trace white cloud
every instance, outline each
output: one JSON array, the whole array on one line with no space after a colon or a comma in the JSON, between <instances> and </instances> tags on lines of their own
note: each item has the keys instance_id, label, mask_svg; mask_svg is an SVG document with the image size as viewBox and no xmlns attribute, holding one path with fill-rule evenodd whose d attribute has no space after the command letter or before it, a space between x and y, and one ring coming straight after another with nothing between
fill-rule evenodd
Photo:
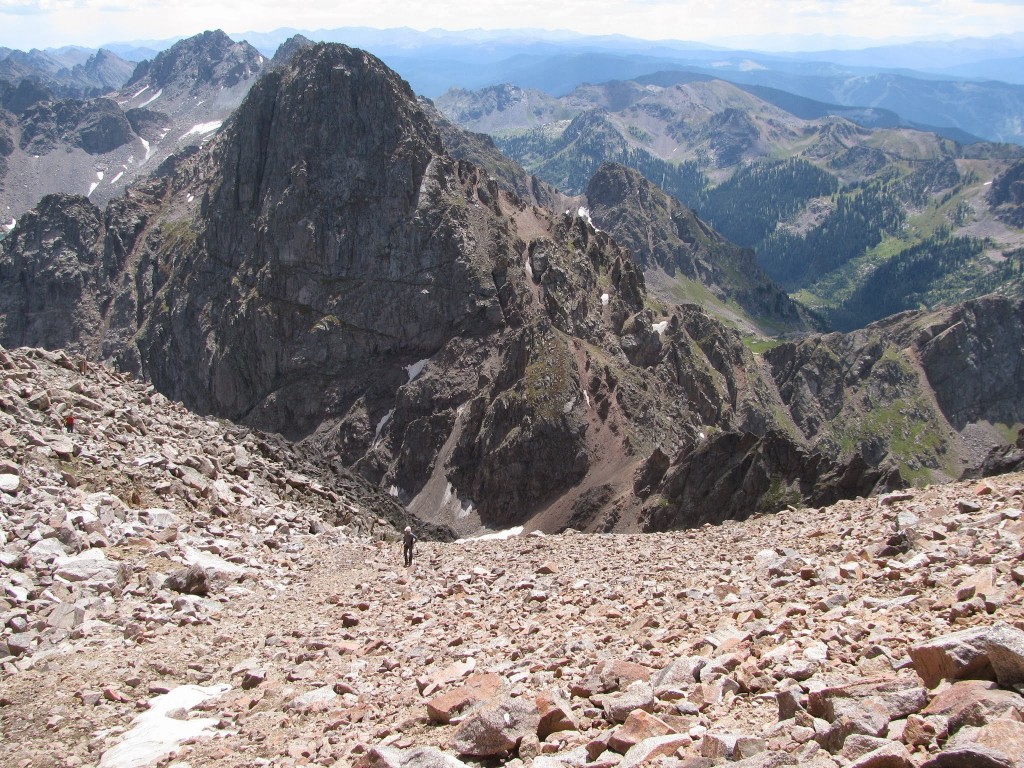
<instances>
[{"instance_id":1,"label":"white cloud","mask_svg":"<svg viewBox=\"0 0 1024 768\"><path fill-rule=\"evenodd\" d=\"M453 0L430 4L417 0L382 0L372 3L338 3L334 0L312 0L299 4L257 0L210 3L188 0L170 5L150 0L0 0L0 45L24 48L71 44L97 45L106 42L187 36L218 27L230 33L271 30L281 27L315 30L348 26L434 28L455 30L520 28L567 29L590 34L621 34L650 39L711 40L729 36L804 35L844 35L881 39L890 37L985 36L1024 31L1024 8L1015 0L714 0L546 0L523 0L513 3L490 0Z\"/></svg>"}]
</instances>

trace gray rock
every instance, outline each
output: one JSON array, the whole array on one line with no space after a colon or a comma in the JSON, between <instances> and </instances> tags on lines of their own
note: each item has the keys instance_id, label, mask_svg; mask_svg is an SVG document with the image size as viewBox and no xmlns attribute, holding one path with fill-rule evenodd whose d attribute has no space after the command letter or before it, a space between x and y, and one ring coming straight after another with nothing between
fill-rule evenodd
<instances>
[{"instance_id":1,"label":"gray rock","mask_svg":"<svg viewBox=\"0 0 1024 768\"><path fill-rule=\"evenodd\" d=\"M625 690L616 693L604 694L592 697L592 700L602 706L609 720L616 723L623 723L633 710L641 709L652 712L655 702L654 693L649 683L639 680L630 684Z\"/></svg>"},{"instance_id":2,"label":"gray rock","mask_svg":"<svg viewBox=\"0 0 1024 768\"><path fill-rule=\"evenodd\" d=\"M46 561L51 561L62 558L67 558L69 552L59 538L47 538L39 541L32 545L29 549L29 554L35 559Z\"/></svg>"},{"instance_id":3,"label":"gray rock","mask_svg":"<svg viewBox=\"0 0 1024 768\"><path fill-rule=\"evenodd\" d=\"M386 746L375 746L366 754L366 762L367 768L466 768L467 764L435 748L429 747L420 747L404 750Z\"/></svg>"},{"instance_id":4,"label":"gray rock","mask_svg":"<svg viewBox=\"0 0 1024 768\"><path fill-rule=\"evenodd\" d=\"M678 690L685 691L689 690L699 678L700 671L707 664L706 660L700 657L691 656L673 659L670 663L654 674L651 678L651 683L655 696L659 698L672 691Z\"/></svg>"},{"instance_id":5,"label":"gray rock","mask_svg":"<svg viewBox=\"0 0 1024 768\"><path fill-rule=\"evenodd\" d=\"M127 569L125 564L108 560L102 554L102 550L96 550L90 549L72 558L67 559L59 564L54 573L55 577L70 582L82 582L94 590L102 592L109 592L117 590L124 586L128 577ZM94 553L99 552L99 557Z\"/></svg>"},{"instance_id":6,"label":"gray rock","mask_svg":"<svg viewBox=\"0 0 1024 768\"><path fill-rule=\"evenodd\" d=\"M781 751L762 751L749 757L729 763L730 768L777 768L788 765L803 765L811 768L812 763L808 761L799 761L796 755Z\"/></svg>"},{"instance_id":7,"label":"gray rock","mask_svg":"<svg viewBox=\"0 0 1024 768\"><path fill-rule=\"evenodd\" d=\"M165 587L179 593L192 595L203 596L209 594L210 586L208 574L201 566L195 565L181 569L168 576L165 582Z\"/></svg>"},{"instance_id":8,"label":"gray rock","mask_svg":"<svg viewBox=\"0 0 1024 768\"><path fill-rule=\"evenodd\" d=\"M10 654L15 656L19 656L29 652L34 648L38 640L38 633L30 631L12 633L5 637L4 641Z\"/></svg>"},{"instance_id":9,"label":"gray rock","mask_svg":"<svg viewBox=\"0 0 1024 768\"><path fill-rule=\"evenodd\" d=\"M477 757L504 757L514 752L523 736L528 733L536 733L540 717L534 700L524 697L515 698L503 696L491 700L469 713L457 727L452 738L452 747L461 755Z\"/></svg>"},{"instance_id":10,"label":"gray rock","mask_svg":"<svg viewBox=\"0 0 1024 768\"><path fill-rule=\"evenodd\" d=\"M300 713L308 713L323 710L329 707L339 697L332 685L328 685L317 688L302 695L294 699L288 703L287 708Z\"/></svg>"},{"instance_id":11,"label":"gray rock","mask_svg":"<svg viewBox=\"0 0 1024 768\"><path fill-rule=\"evenodd\" d=\"M914 768L914 762L905 746L897 742L889 742L854 759L848 764L847 768Z\"/></svg>"},{"instance_id":12,"label":"gray rock","mask_svg":"<svg viewBox=\"0 0 1024 768\"><path fill-rule=\"evenodd\" d=\"M85 614L85 610L81 607L77 605L66 603L59 603L49 613L46 620L48 625L53 628L69 630L73 629L79 626L84 622Z\"/></svg>"},{"instance_id":13,"label":"gray rock","mask_svg":"<svg viewBox=\"0 0 1024 768\"><path fill-rule=\"evenodd\" d=\"M634 768L658 757L673 757L679 749L687 747L692 743L692 739L684 734L670 734L670 735L650 737L640 742L629 749L619 764L620 768Z\"/></svg>"},{"instance_id":14,"label":"gray rock","mask_svg":"<svg viewBox=\"0 0 1024 768\"><path fill-rule=\"evenodd\" d=\"M751 757L765 750L766 746L764 739L750 735L745 734L718 732L711 731L704 736L701 745L701 754L712 759L724 758L731 761L739 760Z\"/></svg>"},{"instance_id":15,"label":"gray rock","mask_svg":"<svg viewBox=\"0 0 1024 768\"><path fill-rule=\"evenodd\" d=\"M14 494L19 490L21 483L21 478L16 474L11 474L5 473L0 475L0 491L10 494Z\"/></svg>"}]
</instances>

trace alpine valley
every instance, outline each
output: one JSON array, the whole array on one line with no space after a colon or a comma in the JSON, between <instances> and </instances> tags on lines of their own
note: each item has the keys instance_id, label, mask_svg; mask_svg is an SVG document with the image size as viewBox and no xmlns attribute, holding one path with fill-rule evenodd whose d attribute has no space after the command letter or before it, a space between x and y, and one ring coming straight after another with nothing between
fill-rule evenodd
<instances>
[{"instance_id":1,"label":"alpine valley","mask_svg":"<svg viewBox=\"0 0 1024 768\"><path fill-rule=\"evenodd\" d=\"M322 465L349 470L399 499L416 518L462 533L521 525L542 530L659 531L982 472L1017 439L1024 401L1018 145L958 142L913 127L867 127L868 117L712 80L661 76L578 88L561 100L512 86L446 94L434 107L377 58L356 48L292 38L272 60L218 32L206 32L139 64L118 91L84 100L48 96L42 81L21 80L8 94L22 94L35 82L40 100L7 111L6 201L19 215L0 253L0 343L64 349L149 380L160 392L194 410L286 436ZM25 211L24 167L42 161L65 164L53 192ZM90 163L104 194L69 194L64 182ZM494 132L495 141L457 125Z\"/></svg>"},{"instance_id":2,"label":"alpine valley","mask_svg":"<svg viewBox=\"0 0 1024 768\"><path fill-rule=\"evenodd\" d=\"M250 42L214 30L169 44L0 53L0 737L5 763L22 768L321 767L346 768L777 768L1021 768L1024 751L1024 161L1019 84L980 78L1020 68L1012 44L951 43L940 73L882 67L914 52L881 49L824 63L623 40L535 42L351 29L343 34L253 35ZM414 561L398 564L405 529L417 538Z\"/></svg>"}]
</instances>

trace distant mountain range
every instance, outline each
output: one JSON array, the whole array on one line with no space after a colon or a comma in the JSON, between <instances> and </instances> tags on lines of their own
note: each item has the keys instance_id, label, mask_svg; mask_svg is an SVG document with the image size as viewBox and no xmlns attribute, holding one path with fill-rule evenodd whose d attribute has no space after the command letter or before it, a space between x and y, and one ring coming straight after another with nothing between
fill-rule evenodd
<instances>
[{"instance_id":1,"label":"distant mountain range","mask_svg":"<svg viewBox=\"0 0 1024 768\"><path fill-rule=\"evenodd\" d=\"M1018 179L1010 170L1024 155L1020 146L976 141L962 143L960 133L910 127L889 111L875 108L855 109L815 101L774 89L737 85L699 75L669 71L631 80L581 86L563 97L508 85L468 91L455 88L436 100L436 106L454 122L470 130L487 132L503 152L563 192L583 195L602 162L626 164L689 207L731 241L754 250L767 273L836 328L849 330L902 310L937 306L998 291L1024 295L1021 273L1024 239L1014 214Z\"/></svg>"},{"instance_id":2,"label":"distant mountain range","mask_svg":"<svg viewBox=\"0 0 1024 768\"><path fill-rule=\"evenodd\" d=\"M222 32L208 32L178 43L139 65L130 65L105 50L88 56L84 63L58 69L58 64L82 59L88 53L78 49L57 57L35 51L23 56L16 51L0 62L0 215L6 228L48 193L72 193L86 195L99 204L121 194L135 178L155 168L171 154L205 141L233 111L269 61L246 43L236 43ZM3 74L15 71L12 59L24 63L15 81L2 80ZM91 84L108 75L110 82L105 87ZM99 88L103 96L89 96Z\"/></svg>"},{"instance_id":3,"label":"distant mountain range","mask_svg":"<svg viewBox=\"0 0 1024 768\"><path fill-rule=\"evenodd\" d=\"M893 111L905 122L958 130L987 140L1024 143L1024 127L1019 119L1024 110L1024 40L1021 36L869 47L862 50L767 53L751 50L730 50L680 41L643 41L620 36L591 37L506 31L453 33L348 28L302 33L311 39L342 42L370 50L406 78L416 92L433 99L454 86L471 90L504 83L563 96L581 84L634 79L668 69L728 80L734 83L770 87L815 100L847 107L870 107ZM240 36L269 56L294 29Z\"/></svg>"},{"instance_id":4,"label":"distant mountain range","mask_svg":"<svg viewBox=\"0 0 1024 768\"><path fill-rule=\"evenodd\" d=\"M866 46L855 50L769 52L747 49L729 49L682 41L648 41L619 36L591 36L523 30L427 31L349 27L326 30L301 30L302 35L314 41L340 42L373 52L406 79L417 93L433 99L453 87L471 90L504 83L563 96L581 84L640 78L659 71L673 70L726 79L734 83L770 87L801 96L846 107L870 107L890 110L908 122L958 130L988 140L1024 143L1024 133L1019 120L1024 104L1024 35ZM178 41L173 39L110 43L104 48L131 62L147 59ZM231 35L236 41L246 41L270 59L285 40L300 32L291 28ZM85 48L32 54L60 57L81 56ZM0 49L0 65L6 49Z\"/></svg>"}]
</instances>

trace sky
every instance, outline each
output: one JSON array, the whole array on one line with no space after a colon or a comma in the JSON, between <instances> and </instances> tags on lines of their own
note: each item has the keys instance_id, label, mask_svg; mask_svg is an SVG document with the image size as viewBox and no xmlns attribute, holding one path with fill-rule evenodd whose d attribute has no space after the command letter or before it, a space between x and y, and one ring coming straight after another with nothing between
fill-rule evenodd
<instances>
[{"instance_id":1,"label":"sky","mask_svg":"<svg viewBox=\"0 0 1024 768\"><path fill-rule=\"evenodd\" d=\"M310 30L355 26L379 28L408 27L419 30L516 29L570 30L585 34L620 34L640 38L741 45L760 40L762 49L785 49L793 36L826 36L834 39L805 47L844 47L840 38L854 37L880 41L1024 34L1024 0L556 0L306 0L297 4L286 0L234 0L218 3L193 0L173 4L156 0L0 0L0 46L24 50L75 44L94 48L104 43L169 39L218 28L232 34L250 31L267 32L283 27Z\"/></svg>"}]
</instances>

